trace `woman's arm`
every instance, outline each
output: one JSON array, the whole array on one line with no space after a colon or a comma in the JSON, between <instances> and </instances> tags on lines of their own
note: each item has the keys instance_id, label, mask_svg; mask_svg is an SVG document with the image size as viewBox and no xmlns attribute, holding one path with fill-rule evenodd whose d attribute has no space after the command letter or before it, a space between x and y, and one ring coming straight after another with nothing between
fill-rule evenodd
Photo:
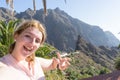
<instances>
[{"instance_id":1,"label":"woman's arm","mask_svg":"<svg viewBox=\"0 0 120 80\"><path fill-rule=\"evenodd\" d=\"M48 59L40 58L40 63L44 71L52 70L58 68L61 70L64 70L70 65L69 60L70 62L70 58L62 58L58 52L57 55L58 58Z\"/></svg>"},{"instance_id":2,"label":"woman's arm","mask_svg":"<svg viewBox=\"0 0 120 80\"><path fill-rule=\"evenodd\" d=\"M39 58L39 61L41 66L44 71L48 71L51 70L56 69L58 64L59 64L58 59L54 58L53 59L49 59Z\"/></svg>"}]
</instances>

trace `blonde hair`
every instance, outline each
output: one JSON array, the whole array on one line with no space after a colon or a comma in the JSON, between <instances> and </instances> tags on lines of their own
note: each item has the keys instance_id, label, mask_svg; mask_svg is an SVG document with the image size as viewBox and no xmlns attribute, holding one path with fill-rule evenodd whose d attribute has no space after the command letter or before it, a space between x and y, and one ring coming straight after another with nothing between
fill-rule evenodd
<instances>
[{"instance_id":1,"label":"blonde hair","mask_svg":"<svg viewBox=\"0 0 120 80\"><path fill-rule=\"evenodd\" d=\"M16 29L14 33L14 35L18 34L19 35L26 29L30 27L34 27L38 29L42 34L42 39L41 44L43 44L46 38L46 34L45 27L42 25L43 24L36 20L26 20L22 22ZM26 60L29 62L34 61L35 54L33 53L32 55L28 56ZM15 41L13 44L12 43L9 49L9 53L11 54L14 49L15 45Z\"/></svg>"}]
</instances>

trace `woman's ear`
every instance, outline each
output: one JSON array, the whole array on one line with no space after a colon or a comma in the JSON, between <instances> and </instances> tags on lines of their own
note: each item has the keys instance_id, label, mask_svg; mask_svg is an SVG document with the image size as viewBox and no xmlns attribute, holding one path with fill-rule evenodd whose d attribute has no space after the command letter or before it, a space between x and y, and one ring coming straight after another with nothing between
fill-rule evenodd
<instances>
[{"instance_id":1,"label":"woman's ear","mask_svg":"<svg viewBox=\"0 0 120 80\"><path fill-rule=\"evenodd\" d=\"M18 36L18 34L14 34L14 40L15 42Z\"/></svg>"}]
</instances>

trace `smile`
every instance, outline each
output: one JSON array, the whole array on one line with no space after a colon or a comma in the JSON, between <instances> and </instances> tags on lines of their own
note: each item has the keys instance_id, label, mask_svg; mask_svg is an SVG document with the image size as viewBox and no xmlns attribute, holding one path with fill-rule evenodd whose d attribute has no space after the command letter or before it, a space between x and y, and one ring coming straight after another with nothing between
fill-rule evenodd
<instances>
[{"instance_id":1,"label":"smile","mask_svg":"<svg viewBox=\"0 0 120 80\"><path fill-rule=\"evenodd\" d=\"M24 49L27 51L32 51L33 49L33 47L30 47L24 46Z\"/></svg>"}]
</instances>

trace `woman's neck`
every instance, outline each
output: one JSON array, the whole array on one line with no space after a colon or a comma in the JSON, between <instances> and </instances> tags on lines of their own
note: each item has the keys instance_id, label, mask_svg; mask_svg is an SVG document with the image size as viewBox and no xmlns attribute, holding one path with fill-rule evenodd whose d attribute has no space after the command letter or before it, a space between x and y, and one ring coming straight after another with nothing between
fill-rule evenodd
<instances>
[{"instance_id":1,"label":"woman's neck","mask_svg":"<svg viewBox=\"0 0 120 80\"><path fill-rule=\"evenodd\" d=\"M32 66L31 67L30 63L25 60L22 59L21 61L21 59L17 60L19 58L16 59L15 55L12 54L14 53L10 54L13 64L16 64L14 65L17 69L18 68L22 70L28 75L33 75L34 74L34 70Z\"/></svg>"},{"instance_id":2,"label":"woman's neck","mask_svg":"<svg viewBox=\"0 0 120 80\"><path fill-rule=\"evenodd\" d=\"M25 59L26 58L21 55L19 55L19 53L13 51L11 54L11 56L15 59L17 60L15 61L21 62L19 61L24 61Z\"/></svg>"}]
</instances>

